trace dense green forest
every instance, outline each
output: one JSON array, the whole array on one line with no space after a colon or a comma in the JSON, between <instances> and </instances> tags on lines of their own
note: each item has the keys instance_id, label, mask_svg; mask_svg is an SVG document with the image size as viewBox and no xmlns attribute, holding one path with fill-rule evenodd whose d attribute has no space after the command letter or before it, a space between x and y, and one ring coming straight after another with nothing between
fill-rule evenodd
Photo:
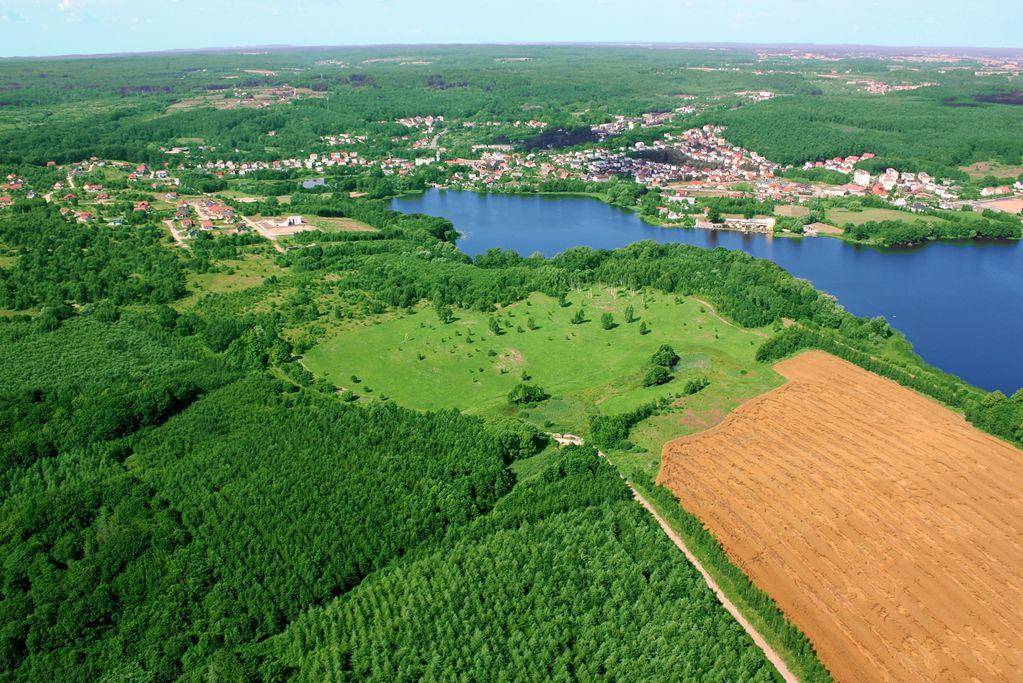
<instances>
[{"instance_id":1,"label":"dense green forest","mask_svg":"<svg viewBox=\"0 0 1023 683\"><path fill-rule=\"evenodd\" d=\"M757 106L706 114L706 120L728 126L728 139L784 164L797 164L803 161L872 152L878 156L862 165L875 173L890 166L913 172L924 170L941 177L966 178L957 166L990 159L1018 163L1023 153L1023 141L1015 133L1023 123L1023 107L980 103L970 98L980 90L967 91L960 88L928 88L918 91L890 94L882 99L867 99L861 96L845 95L777 98Z\"/></svg>"},{"instance_id":2,"label":"dense green forest","mask_svg":"<svg viewBox=\"0 0 1023 683\"><path fill-rule=\"evenodd\" d=\"M266 648L297 673L297 680L371 680L463 678L490 678L496 671L509 678L556 680L649 679L773 680L771 671L757 651L745 647L745 635L734 621L725 618L693 566L678 562L675 550L645 512L630 501L630 493L614 468L586 449L568 450L557 461L522 483L488 515L452 534L437 551L383 571L328 607L309 612ZM422 643L436 644L424 651Z\"/></svg>"}]
</instances>

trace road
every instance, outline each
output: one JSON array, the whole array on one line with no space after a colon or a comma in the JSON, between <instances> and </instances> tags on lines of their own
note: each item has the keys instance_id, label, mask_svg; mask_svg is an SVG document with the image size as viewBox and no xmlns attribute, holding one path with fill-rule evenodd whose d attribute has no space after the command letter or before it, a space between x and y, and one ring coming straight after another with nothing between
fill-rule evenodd
<instances>
[{"instance_id":1,"label":"road","mask_svg":"<svg viewBox=\"0 0 1023 683\"><path fill-rule=\"evenodd\" d=\"M682 552L688 561L698 570L705 582L728 612L732 615L761 651L765 657L775 668L786 683L799 683L797 678L777 653L766 641L763 637L745 618L734 604L730 601L700 562L685 544L683 540L667 523L654 508L632 485L623 475L619 472L635 498L654 518L668 537ZM550 435L560 443L567 442L565 437L571 437L571 444L576 445L583 440L573 435ZM598 455L606 460L605 454L598 450Z\"/></svg>"},{"instance_id":2,"label":"road","mask_svg":"<svg viewBox=\"0 0 1023 683\"><path fill-rule=\"evenodd\" d=\"M285 253L286 251L284 247L280 244L272 234L267 231L255 221L245 216L239 215L246 225L271 242L276 250L280 253Z\"/></svg>"},{"instance_id":3,"label":"road","mask_svg":"<svg viewBox=\"0 0 1023 683\"><path fill-rule=\"evenodd\" d=\"M182 237L179 231L175 228L173 220L164 220L165 223L169 229L172 236L175 240L178 246L185 248L188 248L188 246Z\"/></svg>"},{"instance_id":4,"label":"road","mask_svg":"<svg viewBox=\"0 0 1023 683\"><path fill-rule=\"evenodd\" d=\"M786 683L798 683L797 677L790 671L785 663L761 635L743 616L735 606L725 595L713 579L685 544L681 538L656 511L651 504L636 491L628 481L627 483L632 491L634 497L646 508L659 524L664 532L683 553L692 565L699 571L708 587L712 590L725 608L736 620L754 642L763 652L768 661L774 666Z\"/></svg>"}]
</instances>

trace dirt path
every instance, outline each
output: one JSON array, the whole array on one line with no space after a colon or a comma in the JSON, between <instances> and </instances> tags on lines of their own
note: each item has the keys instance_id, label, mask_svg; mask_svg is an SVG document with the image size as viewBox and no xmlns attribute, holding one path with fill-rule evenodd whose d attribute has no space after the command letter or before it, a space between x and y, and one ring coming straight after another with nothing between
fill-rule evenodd
<instances>
[{"instance_id":1,"label":"dirt path","mask_svg":"<svg viewBox=\"0 0 1023 683\"><path fill-rule=\"evenodd\" d=\"M285 253L286 249L277 241L276 237L271 234L267 231L255 221L245 216L239 216L241 220L249 227L272 243L274 247L279 253Z\"/></svg>"},{"instance_id":2,"label":"dirt path","mask_svg":"<svg viewBox=\"0 0 1023 683\"><path fill-rule=\"evenodd\" d=\"M743 616L736 606L729 599L695 556L688 548L682 539L667 523L654 508L632 485L619 471L619 476L624 479L633 496L654 518L669 538L699 572L707 585L725 608L739 624L763 653L765 657L775 668L786 683L799 683L797 677L790 671L785 663L755 628ZM598 451L599 456L607 460L604 452ZM573 437L581 442L580 437Z\"/></svg>"},{"instance_id":3,"label":"dirt path","mask_svg":"<svg viewBox=\"0 0 1023 683\"><path fill-rule=\"evenodd\" d=\"M189 248L179 232L175 227L173 221L169 219L164 221L168 228L178 247Z\"/></svg>"},{"instance_id":4,"label":"dirt path","mask_svg":"<svg viewBox=\"0 0 1023 683\"><path fill-rule=\"evenodd\" d=\"M690 298L699 303L708 309L712 315L722 322L737 329L750 332L761 337L766 338L770 335L759 330L742 327L733 322L728 320L720 315L712 304L695 296L691 296Z\"/></svg>"},{"instance_id":5,"label":"dirt path","mask_svg":"<svg viewBox=\"0 0 1023 683\"><path fill-rule=\"evenodd\" d=\"M786 683L798 683L797 677L790 671L785 663L754 627L747 621L736 607L727 597L702 565L687 547L681 538L656 511L650 503L644 498L627 482L634 496L640 503L656 520L664 532L681 551L692 565L699 571L708 587L712 590L718 599L725 608L736 620L779 673Z\"/></svg>"}]
</instances>

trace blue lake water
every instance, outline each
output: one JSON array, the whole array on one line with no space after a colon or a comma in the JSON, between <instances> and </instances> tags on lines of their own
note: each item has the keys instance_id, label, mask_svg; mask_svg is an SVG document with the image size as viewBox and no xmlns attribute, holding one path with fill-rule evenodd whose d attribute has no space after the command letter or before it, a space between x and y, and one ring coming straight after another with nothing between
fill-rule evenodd
<instances>
[{"instance_id":1,"label":"blue lake water","mask_svg":"<svg viewBox=\"0 0 1023 683\"><path fill-rule=\"evenodd\" d=\"M928 362L987 390L1000 389L1008 395L1023 386L1023 242L931 243L914 249L886 250L855 246L830 238L795 239L696 229L667 229L646 225L634 214L585 197L491 195L433 189L422 195L394 199L392 209L441 216L450 219L463 235L457 246L471 256L495 247L514 250L526 256L536 252L551 256L575 245L606 249L619 248L640 240L739 249L754 256L773 260L792 274L809 280L819 289L833 294L846 309L859 316L883 316L910 339L916 351Z\"/></svg>"}]
</instances>

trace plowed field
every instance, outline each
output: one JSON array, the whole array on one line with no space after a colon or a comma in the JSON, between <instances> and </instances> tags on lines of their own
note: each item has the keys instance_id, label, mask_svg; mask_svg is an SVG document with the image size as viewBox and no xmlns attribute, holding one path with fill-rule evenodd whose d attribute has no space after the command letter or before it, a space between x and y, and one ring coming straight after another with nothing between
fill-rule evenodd
<instances>
[{"instance_id":1,"label":"plowed field","mask_svg":"<svg viewBox=\"0 0 1023 683\"><path fill-rule=\"evenodd\" d=\"M711 430L666 444L659 481L675 492L686 509L702 518L730 555L811 639L825 665L839 681L1019 681L1023 676L1023 452L972 427L960 416L933 401L828 354L809 352L775 366L789 383L742 405Z\"/></svg>"}]
</instances>

